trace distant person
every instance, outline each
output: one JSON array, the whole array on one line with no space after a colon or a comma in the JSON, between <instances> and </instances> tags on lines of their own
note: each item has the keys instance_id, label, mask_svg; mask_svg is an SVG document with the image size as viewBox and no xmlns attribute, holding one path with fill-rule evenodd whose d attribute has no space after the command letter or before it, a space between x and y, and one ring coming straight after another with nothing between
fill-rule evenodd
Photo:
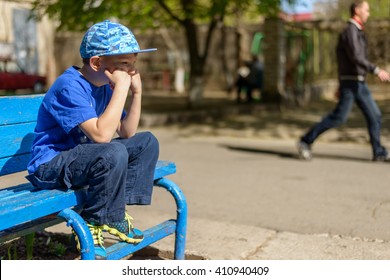
<instances>
[{"instance_id":1,"label":"distant person","mask_svg":"<svg viewBox=\"0 0 390 280\"><path fill-rule=\"evenodd\" d=\"M247 78L250 72L250 64L249 62L245 62L240 68L239 66L237 78L235 83L236 89L236 99L237 103L241 103L242 102L242 98L241 97L243 91L246 97L247 95L248 82Z\"/></svg>"},{"instance_id":2,"label":"distant person","mask_svg":"<svg viewBox=\"0 0 390 280\"><path fill-rule=\"evenodd\" d=\"M381 145L380 137L381 121L381 113L366 83L366 75L368 72L376 75L382 81L389 81L390 77L389 73L375 65L368 60L367 41L364 31L364 26L370 14L369 5L366 1L357 0L352 3L350 7L350 11L351 17L345 30L340 34L336 50L337 55L339 87L337 95L338 97L338 102L334 110L321 121L313 127L302 137L298 143L298 151L301 159L308 160L312 158L311 146L319 135L331 128L337 127L346 121L354 102L355 102L363 114L366 120L373 154L372 161L389 161L389 156L386 148Z\"/></svg>"},{"instance_id":3,"label":"distant person","mask_svg":"<svg viewBox=\"0 0 390 280\"><path fill-rule=\"evenodd\" d=\"M253 102L253 90L257 90L261 92L263 84L263 65L255 54L254 56L253 54L252 59L249 68L250 70L248 76L246 77L247 81L247 101L249 102Z\"/></svg>"},{"instance_id":4,"label":"distant person","mask_svg":"<svg viewBox=\"0 0 390 280\"><path fill-rule=\"evenodd\" d=\"M252 60L245 62L243 66L238 69L238 77L236 81L237 93L237 102L242 102L241 93L244 92L245 94L245 101L249 103L253 102L253 91L257 89L261 92L263 83L263 64L259 60L256 55L252 55Z\"/></svg>"},{"instance_id":5,"label":"distant person","mask_svg":"<svg viewBox=\"0 0 390 280\"><path fill-rule=\"evenodd\" d=\"M84 63L81 68L74 66L70 67L58 77L45 96L39 110L32 149L32 158L28 166L29 175L27 177L36 187L46 189L65 189L87 186L86 202L80 216L86 221L92 235L97 259L107 258L102 232L105 231L128 243L140 243L143 239L143 233L132 225L132 219L126 212L126 205L150 205L153 186L154 171L159 152L158 142L154 135L148 132L137 132L141 111L142 87L141 76L135 66L138 54L156 49L141 50L132 32L126 26L106 20L92 26L85 34L80 47L80 53ZM128 103L127 111L123 110L127 99ZM119 137L112 139L116 133Z\"/></svg>"}]
</instances>

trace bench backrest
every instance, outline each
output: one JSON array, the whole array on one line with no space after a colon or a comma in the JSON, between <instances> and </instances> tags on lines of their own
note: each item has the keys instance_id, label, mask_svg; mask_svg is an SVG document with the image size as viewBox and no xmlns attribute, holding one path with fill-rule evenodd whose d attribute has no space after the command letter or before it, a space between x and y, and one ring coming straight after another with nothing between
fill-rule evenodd
<instances>
[{"instance_id":1,"label":"bench backrest","mask_svg":"<svg viewBox=\"0 0 390 280\"><path fill-rule=\"evenodd\" d=\"M34 137L33 133L36 125L36 120L39 108L45 94L38 95L28 95L18 96L0 97L0 176L14 173L26 170L28 163L30 159L31 145ZM155 170L154 179L158 179L176 172L176 167L174 163L166 161L159 160Z\"/></svg>"},{"instance_id":2,"label":"bench backrest","mask_svg":"<svg viewBox=\"0 0 390 280\"><path fill-rule=\"evenodd\" d=\"M0 176L25 170L30 159L30 151L33 138L33 132L35 128L38 110L44 96L42 93L38 95L14 96L0 97Z\"/></svg>"}]
</instances>

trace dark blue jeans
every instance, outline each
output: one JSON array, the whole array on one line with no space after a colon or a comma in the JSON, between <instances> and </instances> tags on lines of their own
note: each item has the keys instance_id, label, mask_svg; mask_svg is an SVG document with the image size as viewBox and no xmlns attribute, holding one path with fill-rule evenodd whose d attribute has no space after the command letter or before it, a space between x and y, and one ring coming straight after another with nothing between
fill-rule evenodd
<instances>
[{"instance_id":1,"label":"dark blue jeans","mask_svg":"<svg viewBox=\"0 0 390 280\"><path fill-rule=\"evenodd\" d=\"M353 103L355 102L362 112L365 118L367 123L371 146L372 146L373 156L387 155L386 149L381 144L380 140L381 118L381 113L372 95L365 82L353 81L340 81L340 96L339 101L335 109L320 122L310 129L308 133L300 139L310 145L314 142L319 135L331 128L337 127L346 121L351 110Z\"/></svg>"},{"instance_id":2,"label":"dark blue jeans","mask_svg":"<svg viewBox=\"0 0 390 280\"><path fill-rule=\"evenodd\" d=\"M81 214L86 221L101 224L123 221L126 204L149 205L151 201L154 173L159 151L159 144L154 135L148 132L141 132L128 139L114 139L109 143L95 144L81 144L70 150L62 152L50 161L41 165L35 173L27 177L36 187L49 189L56 188L75 188L88 185L86 203Z\"/></svg>"}]
</instances>

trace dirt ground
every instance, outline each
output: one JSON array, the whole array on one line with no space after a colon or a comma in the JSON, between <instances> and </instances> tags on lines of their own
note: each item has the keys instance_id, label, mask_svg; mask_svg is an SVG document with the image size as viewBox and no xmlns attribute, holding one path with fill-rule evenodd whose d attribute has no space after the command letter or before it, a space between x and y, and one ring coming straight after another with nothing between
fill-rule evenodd
<instances>
[{"instance_id":1,"label":"dirt ground","mask_svg":"<svg viewBox=\"0 0 390 280\"><path fill-rule=\"evenodd\" d=\"M32 260L71 260L79 258L79 253L73 244L72 237L66 234L55 234L44 231L35 233L35 237L33 243ZM0 260L27 260L26 238L23 237L0 245Z\"/></svg>"},{"instance_id":2,"label":"dirt ground","mask_svg":"<svg viewBox=\"0 0 390 280\"><path fill-rule=\"evenodd\" d=\"M9 242L0 244L0 260L76 260L80 259L80 254L76 248L71 234L54 233L46 231L42 232L36 232L35 235L33 245L32 258L28 258L27 255L26 237L22 237ZM173 252L159 250L152 246L144 248L125 259L130 260L142 260L146 259L153 260L173 260ZM190 254L186 254L186 259L191 260L203 260L204 258L200 256ZM111 243L109 241L107 245L108 247Z\"/></svg>"}]
</instances>

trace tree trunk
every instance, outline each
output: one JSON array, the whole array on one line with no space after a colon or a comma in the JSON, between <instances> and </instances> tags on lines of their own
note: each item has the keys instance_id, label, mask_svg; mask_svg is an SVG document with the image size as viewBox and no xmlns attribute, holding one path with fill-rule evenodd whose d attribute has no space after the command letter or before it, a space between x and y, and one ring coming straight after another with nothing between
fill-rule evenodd
<instances>
[{"instance_id":1,"label":"tree trunk","mask_svg":"<svg viewBox=\"0 0 390 280\"><path fill-rule=\"evenodd\" d=\"M199 106L202 102L203 98L204 82L204 75L205 59L199 53L198 40L197 27L195 23L191 20L186 19L184 23L186 38L189 50L190 62L190 86L188 99L189 103L189 107L195 107Z\"/></svg>"},{"instance_id":2,"label":"tree trunk","mask_svg":"<svg viewBox=\"0 0 390 280\"><path fill-rule=\"evenodd\" d=\"M208 54L213 32L218 22L223 22L224 9L226 8L226 2L224 6L218 6L216 2L210 10L215 12L217 8L222 9L220 14L214 14L211 19L205 41L203 49L200 51L199 39L197 30L197 26L195 22L196 15L195 8L196 0L181 0L180 2L184 15L183 19L175 14L166 4L163 0L159 0L158 3L171 17L173 19L183 26L185 30L186 41L188 46L190 61L190 74L189 106L191 107L199 105L202 101L204 85L204 70Z\"/></svg>"},{"instance_id":3,"label":"tree trunk","mask_svg":"<svg viewBox=\"0 0 390 280\"><path fill-rule=\"evenodd\" d=\"M268 103L274 103L281 104L282 98L286 96L285 89L285 34L283 23L279 18L266 18L264 25L264 44L266 47L264 53L264 76L266 77L264 80L264 89L262 93L262 101Z\"/></svg>"},{"instance_id":4,"label":"tree trunk","mask_svg":"<svg viewBox=\"0 0 390 280\"><path fill-rule=\"evenodd\" d=\"M203 75L199 76L191 76L190 81L189 100L189 107L192 108L200 106L202 103L203 99L204 83L204 79Z\"/></svg>"},{"instance_id":5,"label":"tree trunk","mask_svg":"<svg viewBox=\"0 0 390 280\"><path fill-rule=\"evenodd\" d=\"M169 34L168 30L165 26L161 26L159 30L161 35L169 50L170 50L174 53L175 61L175 79L174 83L175 91L178 93L183 94L185 91L185 87L184 83L185 73L184 62L181 54L179 49L174 41Z\"/></svg>"},{"instance_id":6,"label":"tree trunk","mask_svg":"<svg viewBox=\"0 0 390 280\"><path fill-rule=\"evenodd\" d=\"M227 38L226 29L228 28L224 25L222 25L221 28L220 53L220 57L222 65L222 68L226 84L225 89L230 93L234 86L235 78L229 70L228 61L226 54Z\"/></svg>"}]
</instances>

